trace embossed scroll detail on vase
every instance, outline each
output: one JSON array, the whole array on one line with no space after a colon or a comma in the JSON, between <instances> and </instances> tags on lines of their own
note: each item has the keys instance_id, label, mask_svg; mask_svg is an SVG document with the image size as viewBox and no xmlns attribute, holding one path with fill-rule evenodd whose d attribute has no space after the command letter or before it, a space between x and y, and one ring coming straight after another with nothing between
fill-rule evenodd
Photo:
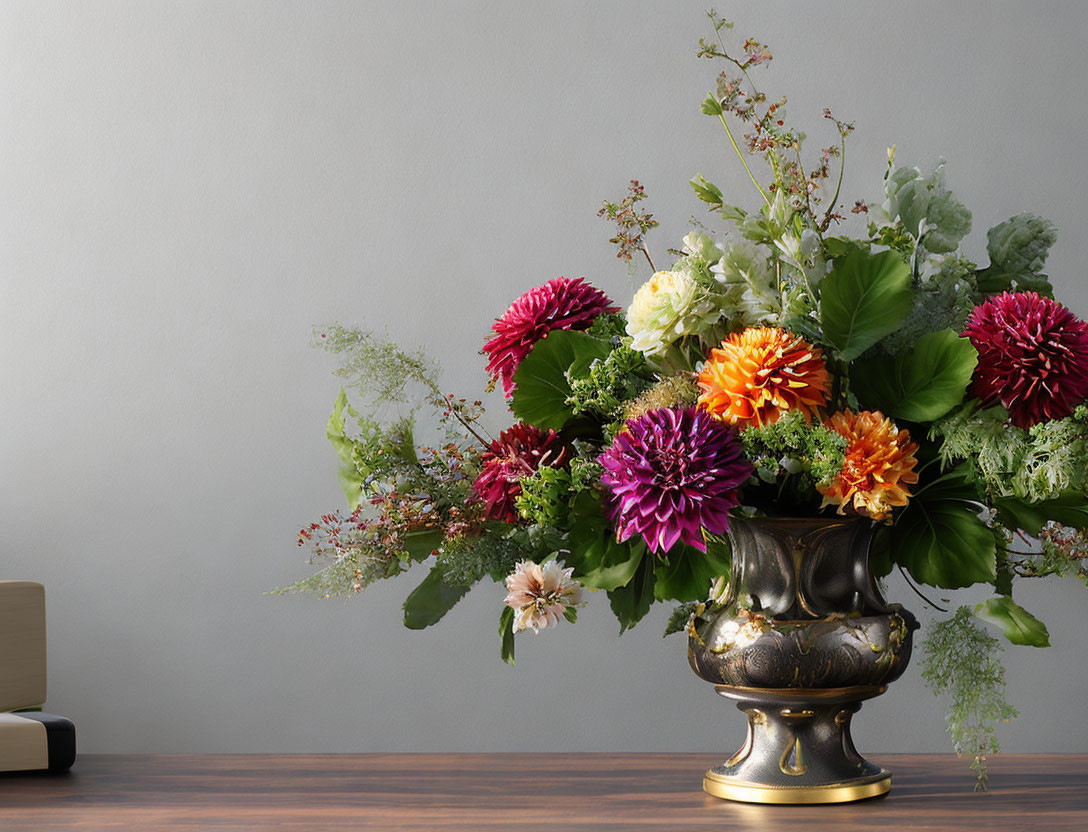
<instances>
[{"instance_id":1,"label":"embossed scroll detail on vase","mask_svg":"<svg viewBox=\"0 0 1088 832\"><path fill-rule=\"evenodd\" d=\"M865 518L749 518L731 517L732 572L729 587L715 618L696 627L689 637L688 651L691 667L721 695L736 702L749 721L746 742L729 760L705 773L704 790L720 798L761 803L826 803L854 801L887 793L891 784L891 773L868 762L857 752L850 735L850 721L864 700L883 693L886 685L901 675L909 660L916 619L899 605L885 603L867 566L876 525Z\"/></svg>"}]
</instances>

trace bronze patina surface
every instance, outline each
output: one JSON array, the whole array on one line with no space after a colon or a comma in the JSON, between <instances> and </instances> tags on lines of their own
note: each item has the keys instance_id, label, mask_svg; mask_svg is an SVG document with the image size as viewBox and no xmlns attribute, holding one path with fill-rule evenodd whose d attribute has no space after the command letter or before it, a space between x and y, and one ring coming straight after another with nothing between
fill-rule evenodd
<instances>
[{"instance_id":1,"label":"bronze patina surface","mask_svg":"<svg viewBox=\"0 0 1088 832\"><path fill-rule=\"evenodd\" d=\"M727 762L706 772L703 790L721 798L764 803L807 803L844 802L881 795L890 789L891 773L861 758L850 736L850 721L865 699L878 695L908 666L916 620L902 606L886 604L867 566L876 524L864 519L820 518L732 518L729 535L734 556L730 584L714 616L689 627L689 663L700 677L715 684L718 693L734 701L749 720L746 743Z\"/></svg>"}]
</instances>

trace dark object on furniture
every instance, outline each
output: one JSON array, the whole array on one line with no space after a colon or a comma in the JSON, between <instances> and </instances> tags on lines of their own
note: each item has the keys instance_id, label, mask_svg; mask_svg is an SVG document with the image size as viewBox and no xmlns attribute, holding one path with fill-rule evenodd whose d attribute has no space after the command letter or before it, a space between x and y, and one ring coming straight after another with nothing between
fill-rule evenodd
<instances>
[{"instance_id":1,"label":"dark object on furniture","mask_svg":"<svg viewBox=\"0 0 1088 832\"><path fill-rule=\"evenodd\" d=\"M689 633L689 660L696 673L747 715L748 735L742 747L726 762L706 772L703 789L718 798L757 803L825 803L848 802L884 795L891 787L891 772L862 758L849 735L851 720L863 701L880 694L903 673L910 658L916 619L899 605L886 605L867 564L877 524L866 518L750 518L734 516L728 532L732 554L732 575L718 615Z\"/></svg>"}]
</instances>

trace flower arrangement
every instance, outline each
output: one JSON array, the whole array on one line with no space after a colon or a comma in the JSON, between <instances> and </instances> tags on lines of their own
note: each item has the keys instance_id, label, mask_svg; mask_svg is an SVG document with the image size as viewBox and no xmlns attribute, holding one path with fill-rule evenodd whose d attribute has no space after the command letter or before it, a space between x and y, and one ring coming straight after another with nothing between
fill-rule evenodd
<instances>
[{"instance_id":1,"label":"flower arrangement","mask_svg":"<svg viewBox=\"0 0 1088 832\"><path fill-rule=\"evenodd\" d=\"M407 627L434 625L474 584L488 577L506 588L495 593L503 658L513 664L515 633L574 622L587 596L605 597L623 630L635 625L657 600L677 604L668 633L712 612L729 570L728 530L731 515L864 516L881 525L873 566L882 576L899 569L915 588L990 585L993 597L934 626L923 673L937 692L952 692L949 726L957 746L982 772L986 755L997 750L993 724L1016 713L1004 700L998 643L978 623L993 623L1013 645L1047 646L1047 627L1013 599L1016 581L1086 572L1088 546L1088 325L1055 300L1043 267L1056 230L1043 218L1021 213L989 230L984 267L959 248L971 227L971 214L946 186L944 162L929 172L900 164L891 148L880 202L841 205L842 163L853 126L823 111L836 139L805 167L805 136L786 123L785 99L771 100L752 83L750 71L772 59L768 47L750 38L731 52L722 37L732 26L711 11L714 37L700 42L699 57L725 66L701 111L719 123L755 187L756 210L738 207L701 174L690 184L709 215L685 236L667 268L657 269L646 238L658 223L644 207L645 188L634 180L623 200L604 203L598 215L615 224L618 256L634 274L643 259L651 271L625 310L582 278L556 277L518 297L494 323L482 347L491 389L501 387L511 422L495 436L485 428L482 403L444 394L432 362L363 331L333 325L317 331L318 344L341 356L344 385L327 426L351 512L329 514L299 533L322 570L289 589L346 595L426 561L432 568L404 604ZM423 402L433 408L444 440L419 448L410 418L376 419L379 408Z\"/></svg>"}]
</instances>

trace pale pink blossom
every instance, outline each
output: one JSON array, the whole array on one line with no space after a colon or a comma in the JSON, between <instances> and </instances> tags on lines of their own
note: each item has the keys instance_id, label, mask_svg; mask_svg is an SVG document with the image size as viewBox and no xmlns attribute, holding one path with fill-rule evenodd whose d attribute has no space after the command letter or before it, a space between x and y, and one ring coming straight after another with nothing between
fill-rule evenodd
<instances>
[{"instance_id":1,"label":"pale pink blossom","mask_svg":"<svg viewBox=\"0 0 1088 832\"><path fill-rule=\"evenodd\" d=\"M505 604L515 610L513 628L515 632L530 628L537 632L549 626L556 626L569 609L574 610L581 602L581 586L572 579L573 568L564 568L556 561L552 560L542 565L532 561L519 562L514 571L504 580L509 593L505 599Z\"/></svg>"}]
</instances>

